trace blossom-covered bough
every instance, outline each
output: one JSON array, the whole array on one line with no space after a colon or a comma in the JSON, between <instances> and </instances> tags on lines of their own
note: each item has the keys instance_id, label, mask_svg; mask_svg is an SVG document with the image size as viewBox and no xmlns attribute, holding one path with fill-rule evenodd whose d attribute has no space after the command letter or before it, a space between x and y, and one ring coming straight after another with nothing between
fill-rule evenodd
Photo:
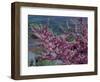
<instances>
[{"instance_id":1,"label":"blossom-covered bough","mask_svg":"<svg viewBox=\"0 0 100 82\"><path fill-rule=\"evenodd\" d=\"M32 34L36 36L40 40L41 44L40 44L44 50L37 58L37 63L40 62L45 61L43 60L47 60L51 62L56 62L54 63L50 63L51 65L53 64L57 65L55 64L63 65L78 64L87 64L88 62L88 51L87 51L88 49L87 44L88 46L87 41L88 43L87 34L87 28L84 24L82 30L80 35L79 35L76 33L72 32L70 33L64 32L63 35L58 35L58 36L54 34L52 30L48 28L48 25L44 25L36 26L33 25L31 28L32 32ZM68 41L68 38L70 35L74 36L75 40L74 38L74 41Z\"/></svg>"}]
</instances>

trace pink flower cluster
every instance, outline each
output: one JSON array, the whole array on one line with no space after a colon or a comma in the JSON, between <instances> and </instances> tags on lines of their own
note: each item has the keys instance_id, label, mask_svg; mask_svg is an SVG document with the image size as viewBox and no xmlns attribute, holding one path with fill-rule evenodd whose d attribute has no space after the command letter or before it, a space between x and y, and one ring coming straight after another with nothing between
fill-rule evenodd
<instances>
[{"instance_id":1,"label":"pink flower cluster","mask_svg":"<svg viewBox=\"0 0 100 82\"><path fill-rule=\"evenodd\" d=\"M32 27L32 30L33 34L34 34L40 39L42 44L41 44L46 51L44 52L42 52L42 54L39 58L42 60L58 60L62 61L62 64L67 64L65 65L74 64L86 64L88 62L87 49L88 51L87 44L87 28L85 27L83 28L81 37L75 34L74 34L76 38L74 42L70 42L66 41L66 38L68 37L63 37L54 35L52 31L50 31L48 27L44 25L42 28L38 28Z\"/></svg>"}]
</instances>

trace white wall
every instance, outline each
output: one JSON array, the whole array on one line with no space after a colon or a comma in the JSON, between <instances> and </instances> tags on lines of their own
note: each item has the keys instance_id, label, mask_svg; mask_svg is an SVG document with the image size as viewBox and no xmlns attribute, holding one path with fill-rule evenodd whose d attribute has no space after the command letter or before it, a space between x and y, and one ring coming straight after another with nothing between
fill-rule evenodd
<instances>
[{"instance_id":1,"label":"white wall","mask_svg":"<svg viewBox=\"0 0 100 82\"><path fill-rule=\"evenodd\" d=\"M0 0L0 82L15 82L15 80L10 79L10 73L11 67L10 69L11 63L11 41L10 43L11 39L11 3L12 1L14 2L15 0ZM94 6L98 6L99 10L98 17L98 19L99 17L98 22L100 22L100 0L17 0L15 1L31 2L46 3L62 4L75 5L81 5ZM45 79L29 80L23 80L23 82L27 82L27 81L31 82L35 81L33 82L40 82L38 81L45 82L57 81L61 82L60 81L64 82L68 81L66 82L77 82L75 81L79 82L79 81L83 82L87 81L86 82L94 81L92 82L96 81L94 82L100 82L99 79L100 81L100 70L99 71L98 75L99 73L99 75L95 76L86 76L72 77L56 78ZM100 52L99 50L98 57L99 61L97 62L100 62L100 58L99 60L100 56ZM100 28L98 28L98 29L99 34L97 35L100 35ZM100 42L100 37L99 40L98 42ZM100 64L99 63L99 68L100 68ZM100 45L99 48L97 49L100 49ZM99 46L100 44L100 43L98 44ZM98 26L99 27L100 25Z\"/></svg>"}]
</instances>

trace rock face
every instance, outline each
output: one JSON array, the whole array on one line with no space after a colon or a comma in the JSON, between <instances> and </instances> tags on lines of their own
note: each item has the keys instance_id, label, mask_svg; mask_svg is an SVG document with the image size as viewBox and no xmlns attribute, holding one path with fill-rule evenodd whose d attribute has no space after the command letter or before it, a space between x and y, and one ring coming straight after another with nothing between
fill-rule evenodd
<instances>
[{"instance_id":1,"label":"rock face","mask_svg":"<svg viewBox=\"0 0 100 82\"><path fill-rule=\"evenodd\" d=\"M29 57L28 55L28 62L29 64L27 65L31 66L36 65L36 63L35 54L30 51L28 53Z\"/></svg>"}]
</instances>

